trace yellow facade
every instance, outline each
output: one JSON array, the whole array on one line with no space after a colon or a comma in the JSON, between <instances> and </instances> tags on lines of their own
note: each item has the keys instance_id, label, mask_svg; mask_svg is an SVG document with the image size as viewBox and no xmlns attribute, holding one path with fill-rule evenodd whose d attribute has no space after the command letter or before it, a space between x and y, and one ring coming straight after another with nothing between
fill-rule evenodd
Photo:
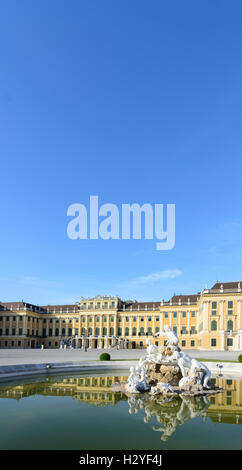
<instances>
[{"instance_id":1,"label":"yellow facade","mask_svg":"<svg viewBox=\"0 0 242 470\"><path fill-rule=\"evenodd\" d=\"M242 317L241 312L242 296L240 281L230 283L217 283L210 289L205 289L199 294L174 296L168 301L148 302L124 301L117 297L97 296L93 298L82 299L74 305L44 306L37 306L21 302L13 303L0 303L0 348L54 348L65 347L105 349L116 347L123 348L145 348L147 338L153 338L152 342L160 346L165 344L166 338L155 334L164 332L164 326L168 325L177 332L181 348L208 350L242 350Z\"/></svg>"}]
</instances>

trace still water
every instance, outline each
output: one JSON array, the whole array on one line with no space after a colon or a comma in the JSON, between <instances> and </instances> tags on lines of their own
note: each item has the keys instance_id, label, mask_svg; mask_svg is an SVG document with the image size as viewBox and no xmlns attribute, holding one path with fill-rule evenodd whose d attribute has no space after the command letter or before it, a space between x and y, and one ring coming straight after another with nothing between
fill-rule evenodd
<instances>
[{"instance_id":1,"label":"still water","mask_svg":"<svg viewBox=\"0 0 242 470\"><path fill-rule=\"evenodd\" d=\"M163 401L157 396L154 401L145 394L129 398L125 394L111 392L110 387L114 382L128 379L122 370L117 376L93 374L92 377L81 374L56 376L50 375L13 382L0 383L0 449L77 449L81 450L104 449L144 449L148 450L169 449L242 449L242 381L226 379L221 376L213 379L214 383L224 389L223 393L204 398L186 400L178 399Z\"/></svg>"}]
</instances>

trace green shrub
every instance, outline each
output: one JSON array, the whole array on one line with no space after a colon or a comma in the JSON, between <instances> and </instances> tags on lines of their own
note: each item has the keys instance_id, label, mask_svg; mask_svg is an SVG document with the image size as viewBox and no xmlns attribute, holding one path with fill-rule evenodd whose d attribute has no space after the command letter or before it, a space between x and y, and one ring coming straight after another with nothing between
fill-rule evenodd
<instances>
[{"instance_id":1,"label":"green shrub","mask_svg":"<svg viewBox=\"0 0 242 470\"><path fill-rule=\"evenodd\" d=\"M103 353L99 356L99 360L103 361L107 361L111 359L111 356L107 353Z\"/></svg>"},{"instance_id":2,"label":"green shrub","mask_svg":"<svg viewBox=\"0 0 242 470\"><path fill-rule=\"evenodd\" d=\"M242 355L241 353L238 357L238 361L241 362L242 362Z\"/></svg>"}]
</instances>

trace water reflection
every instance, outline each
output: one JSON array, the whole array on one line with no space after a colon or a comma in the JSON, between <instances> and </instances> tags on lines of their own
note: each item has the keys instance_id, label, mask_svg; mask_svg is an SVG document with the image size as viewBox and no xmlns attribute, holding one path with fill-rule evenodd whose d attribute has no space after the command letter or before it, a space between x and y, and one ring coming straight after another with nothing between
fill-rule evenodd
<instances>
[{"instance_id":1,"label":"water reflection","mask_svg":"<svg viewBox=\"0 0 242 470\"><path fill-rule=\"evenodd\" d=\"M161 434L161 441L168 441L174 434L178 427L195 418L202 417L204 420L208 418L217 423L242 424L242 381L229 379L220 376L212 379L214 384L219 387L224 389L224 392L216 395L207 397L185 398L168 398L164 399L160 396L156 396L152 397L147 394L142 394L129 397L121 393L114 393L110 391L111 385L118 381L126 381L128 376L87 376L57 376L59 377L50 376L46 378L34 379L27 379L21 383L9 383L4 385L0 385L0 398L19 400L35 395L63 397L71 397L81 403L87 403L93 406L115 406L121 401L126 401L128 406L128 413L133 416L137 415L142 416L143 422L150 426L153 431Z\"/></svg>"},{"instance_id":2,"label":"water reflection","mask_svg":"<svg viewBox=\"0 0 242 470\"><path fill-rule=\"evenodd\" d=\"M149 423L154 416L159 426L152 426L153 431L161 432L161 441L167 441L175 432L177 427L184 424L188 420L201 416L205 416L210 404L207 398L208 397L185 398L164 398L158 397L150 398L146 395L141 396L143 397L132 396L128 398L129 407L129 414L137 414L140 410L144 410L145 415L144 420L145 423Z\"/></svg>"}]
</instances>

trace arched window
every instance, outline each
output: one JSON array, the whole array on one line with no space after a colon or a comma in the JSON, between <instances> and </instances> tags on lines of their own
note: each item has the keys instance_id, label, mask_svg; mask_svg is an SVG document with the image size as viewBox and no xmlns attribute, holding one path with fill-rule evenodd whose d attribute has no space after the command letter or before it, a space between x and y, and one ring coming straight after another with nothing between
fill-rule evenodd
<instances>
[{"instance_id":1,"label":"arched window","mask_svg":"<svg viewBox=\"0 0 242 470\"><path fill-rule=\"evenodd\" d=\"M213 320L211 323L211 330L215 331L216 329L217 331L217 321Z\"/></svg>"},{"instance_id":2,"label":"arched window","mask_svg":"<svg viewBox=\"0 0 242 470\"><path fill-rule=\"evenodd\" d=\"M141 327L140 330L140 336L144 336L145 335L144 331L144 327Z\"/></svg>"},{"instance_id":3,"label":"arched window","mask_svg":"<svg viewBox=\"0 0 242 470\"><path fill-rule=\"evenodd\" d=\"M125 329L125 336L129 336L129 329L127 326Z\"/></svg>"},{"instance_id":4,"label":"arched window","mask_svg":"<svg viewBox=\"0 0 242 470\"><path fill-rule=\"evenodd\" d=\"M136 327L133 327L132 332L132 336L136 336L137 335L136 330L137 332Z\"/></svg>"},{"instance_id":5,"label":"arched window","mask_svg":"<svg viewBox=\"0 0 242 470\"><path fill-rule=\"evenodd\" d=\"M113 336L114 334L114 329L112 326L110 329L110 335Z\"/></svg>"},{"instance_id":6,"label":"arched window","mask_svg":"<svg viewBox=\"0 0 242 470\"><path fill-rule=\"evenodd\" d=\"M101 329L97 328L95 330L95 334L97 337L100 333L100 330Z\"/></svg>"},{"instance_id":7,"label":"arched window","mask_svg":"<svg viewBox=\"0 0 242 470\"><path fill-rule=\"evenodd\" d=\"M158 328L160 327L156 327L155 329L155 333L158 333L160 329Z\"/></svg>"},{"instance_id":8,"label":"arched window","mask_svg":"<svg viewBox=\"0 0 242 470\"><path fill-rule=\"evenodd\" d=\"M105 315L103 318L103 322L106 322L107 321L107 317Z\"/></svg>"},{"instance_id":9,"label":"arched window","mask_svg":"<svg viewBox=\"0 0 242 470\"><path fill-rule=\"evenodd\" d=\"M86 331L85 328L82 328L81 330L81 334L84 335L85 335Z\"/></svg>"},{"instance_id":10,"label":"arched window","mask_svg":"<svg viewBox=\"0 0 242 470\"><path fill-rule=\"evenodd\" d=\"M59 330L57 327L55 330L55 336L59 336Z\"/></svg>"},{"instance_id":11,"label":"arched window","mask_svg":"<svg viewBox=\"0 0 242 470\"><path fill-rule=\"evenodd\" d=\"M103 328L103 335L106 336L107 334L107 328Z\"/></svg>"},{"instance_id":12,"label":"arched window","mask_svg":"<svg viewBox=\"0 0 242 470\"><path fill-rule=\"evenodd\" d=\"M95 319L96 319L96 322L99 322L99 318L100 319L98 315Z\"/></svg>"},{"instance_id":13,"label":"arched window","mask_svg":"<svg viewBox=\"0 0 242 470\"><path fill-rule=\"evenodd\" d=\"M227 323L227 330L233 330L233 321L231 320L230 319Z\"/></svg>"},{"instance_id":14,"label":"arched window","mask_svg":"<svg viewBox=\"0 0 242 470\"><path fill-rule=\"evenodd\" d=\"M92 328L88 328L88 335L92 335Z\"/></svg>"},{"instance_id":15,"label":"arched window","mask_svg":"<svg viewBox=\"0 0 242 470\"><path fill-rule=\"evenodd\" d=\"M111 323L112 322L114 321L114 317L112 315L110 318Z\"/></svg>"},{"instance_id":16,"label":"arched window","mask_svg":"<svg viewBox=\"0 0 242 470\"><path fill-rule=\"evenodd\" d=\"M65 328L62 328L62 335L65 336Z\"/></svg>"},{"instance_id":17,"label":"arched window","mask_svg":"<svg viewBox=\"0 0 242 470\"><path fill-rule=\"evenodd\" d=\"M121 336L122 334L122 328L119 327L118 330L118 336Z\"/></svg>"},{"instance_id":18,"label":"arched window","mask_svg":"<svg viewBox=\"0 0 242 470\"><path fill-rule=\"evenodd\" d=\"M148 336L152 336L152 328L150 327L148 327L148 332L147 330Z\"/></svg>"}]
</instances>

